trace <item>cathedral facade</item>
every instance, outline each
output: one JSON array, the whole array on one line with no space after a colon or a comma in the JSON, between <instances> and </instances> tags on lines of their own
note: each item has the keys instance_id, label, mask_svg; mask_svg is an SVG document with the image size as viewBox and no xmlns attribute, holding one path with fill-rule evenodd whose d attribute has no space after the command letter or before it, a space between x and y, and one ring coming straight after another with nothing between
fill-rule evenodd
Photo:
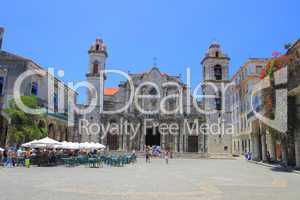
<instances>
[{"instance_id":1,"label":"cathedral facade","mask_svg":"<svg viewBox=\"0 0 300 200\"><path fill-rule=\"evenodd\" d=\"M108 56L106 47L101 39L97 39L88 51L89 59L89 63L87 75L87 81L95 89L88 91L88 100L89 104L95 104L94 108L91 112L81 115L79 122L80 142L99 142L107 146L109 150L132 151L144 151L146 146L159 146L163 150L169 150L173 152L205 152L207 148L205 134L199 130L201 125L206 121L204 115L197 112L193 103L196 102L192 97L188 90L188 86L181 81L179 76L174 76L163 73L155 66L151 67L148 72L140 73L132 73L128 74L128 80L122 82L115 88L109 88L105 87L105 81L109 73L102 73L106 68L105 64ZM97 101L91 100L97 96ZM113 112L117 110L122 110L118 112ZM114 113L107 113L110 111Z\"/></svg>"}]
</instances>

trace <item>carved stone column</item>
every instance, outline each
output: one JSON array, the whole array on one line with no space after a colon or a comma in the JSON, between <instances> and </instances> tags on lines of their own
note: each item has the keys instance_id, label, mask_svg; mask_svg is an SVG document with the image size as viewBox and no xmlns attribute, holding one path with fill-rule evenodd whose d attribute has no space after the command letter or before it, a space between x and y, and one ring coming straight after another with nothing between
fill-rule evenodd
<instances>
[{"instance_id":1,"label":"carved stone column","mask_svg":"<svg viewBox=\"0 0 300 200\"><path fill-rule=\"evenodd\" d=\"M124 125L122 125L122 130L123 144L123 149L124 151L128 151L127 142L127 133L128 135L127 131L127 127Z\"/></svg>"},{"instance_id":2,"label":"carved stone column","mask_svg":"<svg viewBox=\"0 0 300 200\"><path fill-rule=\"evenodd\" d=\"M188 138L189 134L185 134L184 137L184 152L188 152Z\"/></svg>"},{"instance_id":3,"label":"carved stone column","mask_svg":"<svg viewBox=\"0 0 300 200\"><path fill-rule=\"evenodd\" d=\"M161 149L164 150L165 150L166 145L165 144L166 140L165 142L166 138L165 139L166 134L162 134L160 135L161 139Z\"/></svg>"},{"instance_id":4,"label":"carved stone column","mask_svg":"<svg viewBox=\"0 0 300 200\"><path fill-rule=\"evenodd\" d=\"M252 135L251 134L252 144L252 159L257 161L261 160L260 150L258 149L260 149L259 145L259 141L260 139L258 134L257 133Z\"/></svg>"},{"instance_id":5,"label":"carved stone column","mask_svg":"<svg viewBox=\"0 0 300 200\"><path fill-rule=\"evenodd\" d=\"M178 152L178 135L174 135L174 151L177 152Z\"/></svg>"},{"instance_id":6,"label":"carved stone column","mask_svg":"<svg viewBox=\"0 0 300 200\"><path fill-rule=\"evenodd\" d=\"M266 138L266 134L264 133L261 134L261 138L262 152L262 159L263 161L267 161L267 151Z\"/></svg>"},{"instance_id":7,"label":"carved stone column","mask_svg":"<svg viewBox=\"0 0 300 200\"><path fill-rule=\"evenodd\" d=\"M269 133L267 135L267 142L268 150L270 154L270 159L272 160L276 160L275 147L275 141L273 136Z\"/></svg>"},{"instance_id":8,"label":"carved stone column","mask_svg":"<svg viewBox=\"0 0 300 200\"><path fill-rule=\"evenodd\" d=\"M203 151L202 147L203 148L202 142L203 140L203 134L198 134L198 153L202 153Z\"/></svg>"},{"instance_id":9,"label":"carved stone column","mask_svg":"<svg viewBox=\"0 0 300 200\"><path fill-rule=\"evenodd\" d=\"M140 135L140 151L144 151L145 149L144 150L145 144L145 134L147 133L144 133L144 129L143 125L141 125L140 130L138 134Z\"/></svg>"}]
</instances>

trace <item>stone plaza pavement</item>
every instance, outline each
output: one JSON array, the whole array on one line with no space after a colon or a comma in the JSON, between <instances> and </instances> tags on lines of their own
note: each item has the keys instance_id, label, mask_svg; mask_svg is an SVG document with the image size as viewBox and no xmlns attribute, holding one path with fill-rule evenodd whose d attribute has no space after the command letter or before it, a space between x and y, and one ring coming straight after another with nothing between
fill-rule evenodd
<instances>
[{"instance_id":1,"label":"stone plaza pavement","mask_svg":"<svg viewBox=\"0 0 300 200\"><path fill-rule=\"evenodd\" d=\"M170 160L170 165L165 165L164 160L156 159L151 164L147 164L142 160L138 160L138 163L119 168L113 167L107 167L95 169L89 168L83 166L72 168L62 167L53 167L43 168L33 167L29 169L23 168L6 168L0 167L0 199L3 200L74 200L97 200L148 199L196 200L203 199L207 200L216 199L235 199L239 200L243 199L260 200L270 199L275 200L277 199L300 200L300 175L284 172L277 172L265 167L249 163L243 160L219 160L213 159L209 160L205 159L198 160L194 159L176 159Z\"/></svg>"}]
</instances>

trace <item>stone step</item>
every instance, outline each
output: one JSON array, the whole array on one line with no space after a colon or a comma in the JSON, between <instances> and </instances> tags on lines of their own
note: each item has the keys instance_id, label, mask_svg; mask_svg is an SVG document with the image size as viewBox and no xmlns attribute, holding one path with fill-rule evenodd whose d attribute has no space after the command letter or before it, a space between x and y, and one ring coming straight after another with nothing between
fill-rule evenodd
<instances>
[{"instance_id":1,"label":"stone step","mask_svg":"<svg viewBox=\"0 0 300 200\"><path fill-rule=\"evenodd\" d=\"M210 159L235 159L235 158L232 154L226 153L208 153L207 157Z\"/></svg>"},{"instance_id":2,"label":"stone step","mask_svg":"<svg viewBox=\"0 0 300 200\"><path fill-rule=\"evenodd\" d=\"M186 152L180 153L178 152L174 153L173 151L172 156L173 158L192 159L206 159L204 158L213 159L235 159L233 155L228 153L194 153ZM129 154L133 152L119 151L109 151L109 154L120 155ZM140 151L136 151L135 153L137 157L142 158L146 157L145 156L145 152Z\"/></svg>"}]
</instances>

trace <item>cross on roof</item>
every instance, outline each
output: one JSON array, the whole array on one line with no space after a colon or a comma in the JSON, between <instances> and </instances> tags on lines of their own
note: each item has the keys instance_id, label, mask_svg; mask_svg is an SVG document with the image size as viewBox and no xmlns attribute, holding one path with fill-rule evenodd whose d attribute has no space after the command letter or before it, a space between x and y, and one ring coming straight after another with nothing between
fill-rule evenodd
<instances>
[{"instance_id":1,"label":"cross on roof","mask_svg":"<svg viewBox=\"0 0 300 200\"><path fill-rule=\"evenodd\" d=\"M157 57L153 57L153 66L156 67L157 67Z\"/></svg>"}]
</instances>

